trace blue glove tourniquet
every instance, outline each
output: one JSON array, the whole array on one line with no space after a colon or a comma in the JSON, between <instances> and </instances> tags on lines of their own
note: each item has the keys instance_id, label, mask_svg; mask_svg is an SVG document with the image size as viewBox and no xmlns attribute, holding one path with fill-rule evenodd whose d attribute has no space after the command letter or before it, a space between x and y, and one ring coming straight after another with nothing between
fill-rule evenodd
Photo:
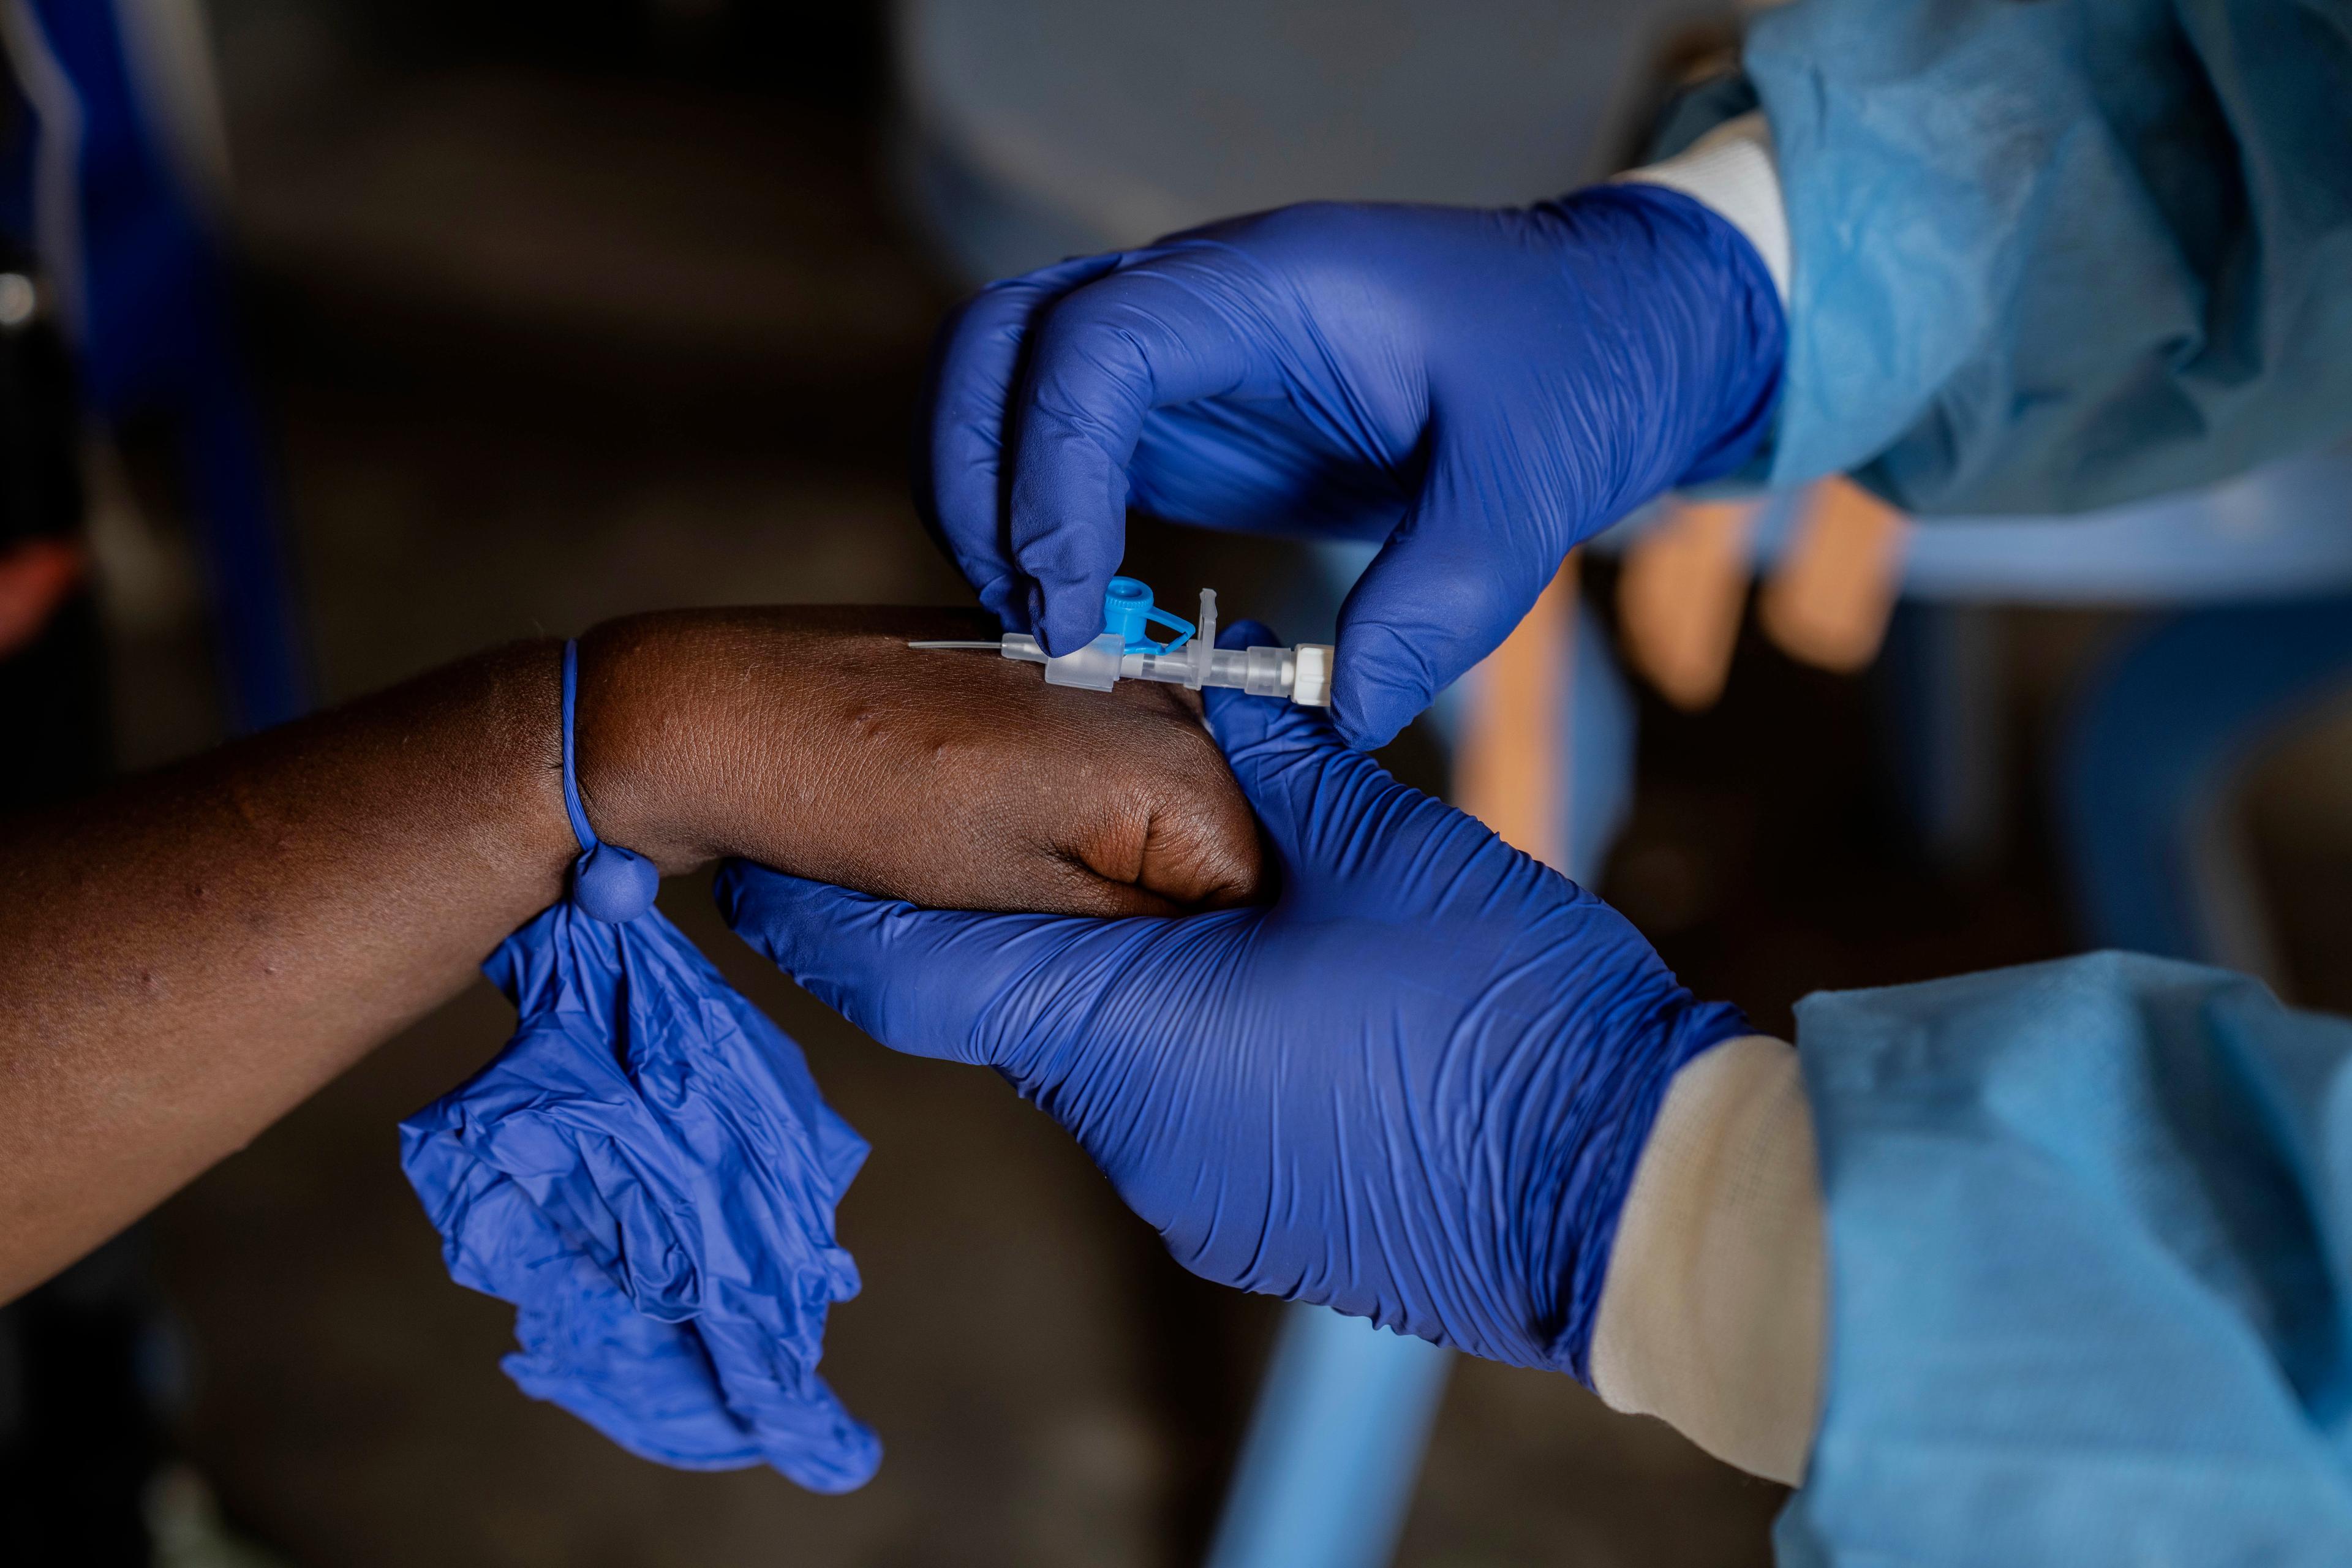
<instances>
[{"instance_id":1,"label":"blue glove tourniquet","mask_svg":"<svg viewBox=\"0 0 2352 1568\"><path fill-rule=\"evenodd\" d=\"M1695 1003L1630 923L1600 900L1445 805L1397 783L1312 710L1212 689L1207 715L1278 857L1282 891L1275 905L1180 918L1109 920L930 911L739 864L722 873L717 897L740 934L885 1045L917 1054L992 1065L1070 1130L1181 1263L1214 1281L1324 1304L1487 1357L1585 1375L1592 1322L1624 1194L1668 1079L1684 1060L1746 1028L1735 1009ZM1276 640L1246 621L1225 634L1227 647Z\"/></svg>"},{"instance_id":2,"label":"blue glove tourniquet","mask_svg":"<svg viewBox=\"0 0 2352 1568\"><path fill-rule=\"evenodd\" d=\"M656 868L626 849L599 844L579 804L572 753L576 654L565 648L562 782L581 855L572 896L508 938L484 968L520 1010L516 1037L482 1074L403 1123L403 1167L444 1240L446 1263L458 1282L515 1303L520 1350L502 1364L523 1391L562 1406L638 1455L689 1469L768 1464L812 1489L836 1493L863 1484L880 1460L877 1439L849 1415L816 1372L827 1305L856 1293L857 1270L833 1237L833 1209L866 1154L865 1142L823 1102L796 1046L733 988L653 905Z\"/></svg>"},{"instance_id":3,"label":"blue glove tourniquet","mask_svg":"<svg viewBox=\"0 0 2352 1568\"><path fill-rule=\"evenodd\" d=\"M1679 192L1621 184L1521 210L1312 204L1215 225L1136 251L1071 260L990 288L950 321L934 371L919 505L989 608L1066 654L1097 633L1106 583L1120 563L1128 505L1179 521L1388 542L1341 609L1332 708L1342 733L1360 746L1385 742L1518 624L1570 548L1662 490L1735 471L1764 438L1779 387L1785 330L1775 288L1750 243L1727 221Z\"/></svg>"}]
</instances>

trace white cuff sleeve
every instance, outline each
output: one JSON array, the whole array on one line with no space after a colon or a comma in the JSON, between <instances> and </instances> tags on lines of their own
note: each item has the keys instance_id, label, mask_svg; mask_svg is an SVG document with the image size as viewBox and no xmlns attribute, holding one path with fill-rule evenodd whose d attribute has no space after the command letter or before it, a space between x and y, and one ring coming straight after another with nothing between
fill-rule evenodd
<instances>
[{"instance_id":1,"label":"white cuff sleeve","mask_svg":"<svg viewBox=\"0 0 2352 1568\"><path fill-rule=\"evenodd\" d=\"M1595 1390L1616 1410L1658 1415L1710 1453L1751 1472L1792 1485L1801 1483L1817 1420L1825 1326L1824 1231L1812 1126L1793 1047L1765 1037L1748 1037L1709 1049L1676 1072L1639 1162L1622 1212L1595 1325L1591 1363Z\"/></svg>"},{"instance_id":2,"label":"white cuff sleeve","mask_svg":"<svg viewBox=\"0 0 2352 1568\"><path fill-rule=\"evenodd\" d=\"M1724 122L1676 156L1617 176L1622 181L1652 184L1677 190L1707 206L1740 230L1759 254L1785 307L1790 293L1790 238L1770 132L1763 113L1756 110Z\"/></svg>"}]
</instances>

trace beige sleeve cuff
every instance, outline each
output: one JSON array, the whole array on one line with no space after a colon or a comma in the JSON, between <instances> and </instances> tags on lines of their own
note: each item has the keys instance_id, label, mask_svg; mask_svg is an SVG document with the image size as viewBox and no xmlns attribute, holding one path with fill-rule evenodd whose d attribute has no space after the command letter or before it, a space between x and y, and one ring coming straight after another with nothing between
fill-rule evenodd
<instances>
[{"instance_id":1,"label":"beige sleeve cuff","mask_svg":"<svg viewBox=\"0 0 2352 1568\"><path fill-rule=\"evenodd\" d=\"M1791 244L1770 130L1762 112L1754 111L1724 122L1675 156L1617 176L1622 181L1654 184L1680 191L1715 211L1744 234L1762 259L1784 306L1790 295Z\"/></svg>"},{"instance_id":2,"label":"beige sleeve cuff","mask_svg":"<svg viewBox=\"0 0 2352 1568\"><path fill-rule=\"evenodd\" d=\"M1818 1415L1825 1329L1824 1230L1812 1126L1793 1047L1769 1037L1749 1036L1712 1048L1682 1067L1672 1081L1622 1211L1596 1322L1591 1365L1596 1391L1616 1410L1657 1415L1710 1453L1751 1472L1792 1485L1801 1482Z\"/></svg>"}]
</instances>

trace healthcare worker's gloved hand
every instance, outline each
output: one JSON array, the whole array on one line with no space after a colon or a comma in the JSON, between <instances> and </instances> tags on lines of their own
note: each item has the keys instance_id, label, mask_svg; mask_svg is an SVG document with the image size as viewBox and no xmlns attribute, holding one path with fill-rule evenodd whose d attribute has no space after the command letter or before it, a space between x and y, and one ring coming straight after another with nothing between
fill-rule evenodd
<instances>
[{"instance_id":1,"label":"healthcare worker's gloved hand","mask_svg":"<svg viewBox=\"0 0 2352 1568\"><path fill-rule=\"evenodd\" d=\"M1207 712L1277 858L1282 889L1273 905L1175 918L1090 919L929 911L737 864L722 874L718 898L739 932L884 1044L912 1053L992 1065L1070 1130L1186 1267L1225 1284L1328 1304L1495 1359L1586 1373L1586 1357L1617 1215L1668 1079L1684 1060L1746 1029L1735 1009L1695 1002L1632 926L1599 900L1349 748L1322 714L1213 690ZM1273 640L1244 624L1227 641Z\"/></svg>"},{"instance_id":2,"label":"healthcare worker's gloved hand","mask_svg":"<svg viewBox=\"0 0 2352 1568\"><path fill-rule=\"evenodd\" d=\"M1121 562L1126 508L1213 526L1388 541L1340 612L1333 707L1341 732L1359 746L1384 742L1515 627L1571 547L1663 489L1732 472L1762 440L1778 391L1785 328L1773 281L1748 240L1723 218L1683 194L1648 185L1604 185L1523 210L1313 204L1233 220L1129 252L1067 261L988 289L950 321L935 367L919 503L988 607L1062 654L1097 632L1105 584Z\"/></svg>"}]
</instances>

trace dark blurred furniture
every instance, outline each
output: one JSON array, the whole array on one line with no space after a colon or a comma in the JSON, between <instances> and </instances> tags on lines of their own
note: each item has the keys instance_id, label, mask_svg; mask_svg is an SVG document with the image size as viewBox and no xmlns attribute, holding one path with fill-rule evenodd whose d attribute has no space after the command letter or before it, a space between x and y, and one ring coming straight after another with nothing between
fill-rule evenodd
<instances>
[{"instance_id":1,"label":"dark blurred furniture","mask_svg":"<svg viewBox=\"0 0 2352 1568\"><path fill-rule=\"evenodd\" d=\"M19 0L5 36L17 109L0 185L0 226L39 255L75 361L87 409L103 423L160 422L174 445L180 503L193 524L205 573L232 724L242 731L269 726L303 712L312 697L272 455L237 346L228 269L210 205L218 200L221 135L205 35L167 23L203 16L200 5L118 5L118 0Z\"/></svg>"},{"instance_id":2,"label":"dark blurred furniture","mask_svg":"<svg viewBox=\"0 0 2352 1568\"><path fill-rule=\"evenodd\" d=\"M0 1562L144 1568L151 1559L142 1499L161 1455L152 1380L161 1319L147 1272L142 1237L134 1232L111 1243L0 1312ZM69 361L39 269L28 252L0 239L0 591L10 602L8 646L0 649L0 731L9 738L0 778L0 816L84 794L102 783L111 768L101 631L87 573L52 563L81 560L84 506L78 456L79 419Z\"/></svg>"}]
</instances>

